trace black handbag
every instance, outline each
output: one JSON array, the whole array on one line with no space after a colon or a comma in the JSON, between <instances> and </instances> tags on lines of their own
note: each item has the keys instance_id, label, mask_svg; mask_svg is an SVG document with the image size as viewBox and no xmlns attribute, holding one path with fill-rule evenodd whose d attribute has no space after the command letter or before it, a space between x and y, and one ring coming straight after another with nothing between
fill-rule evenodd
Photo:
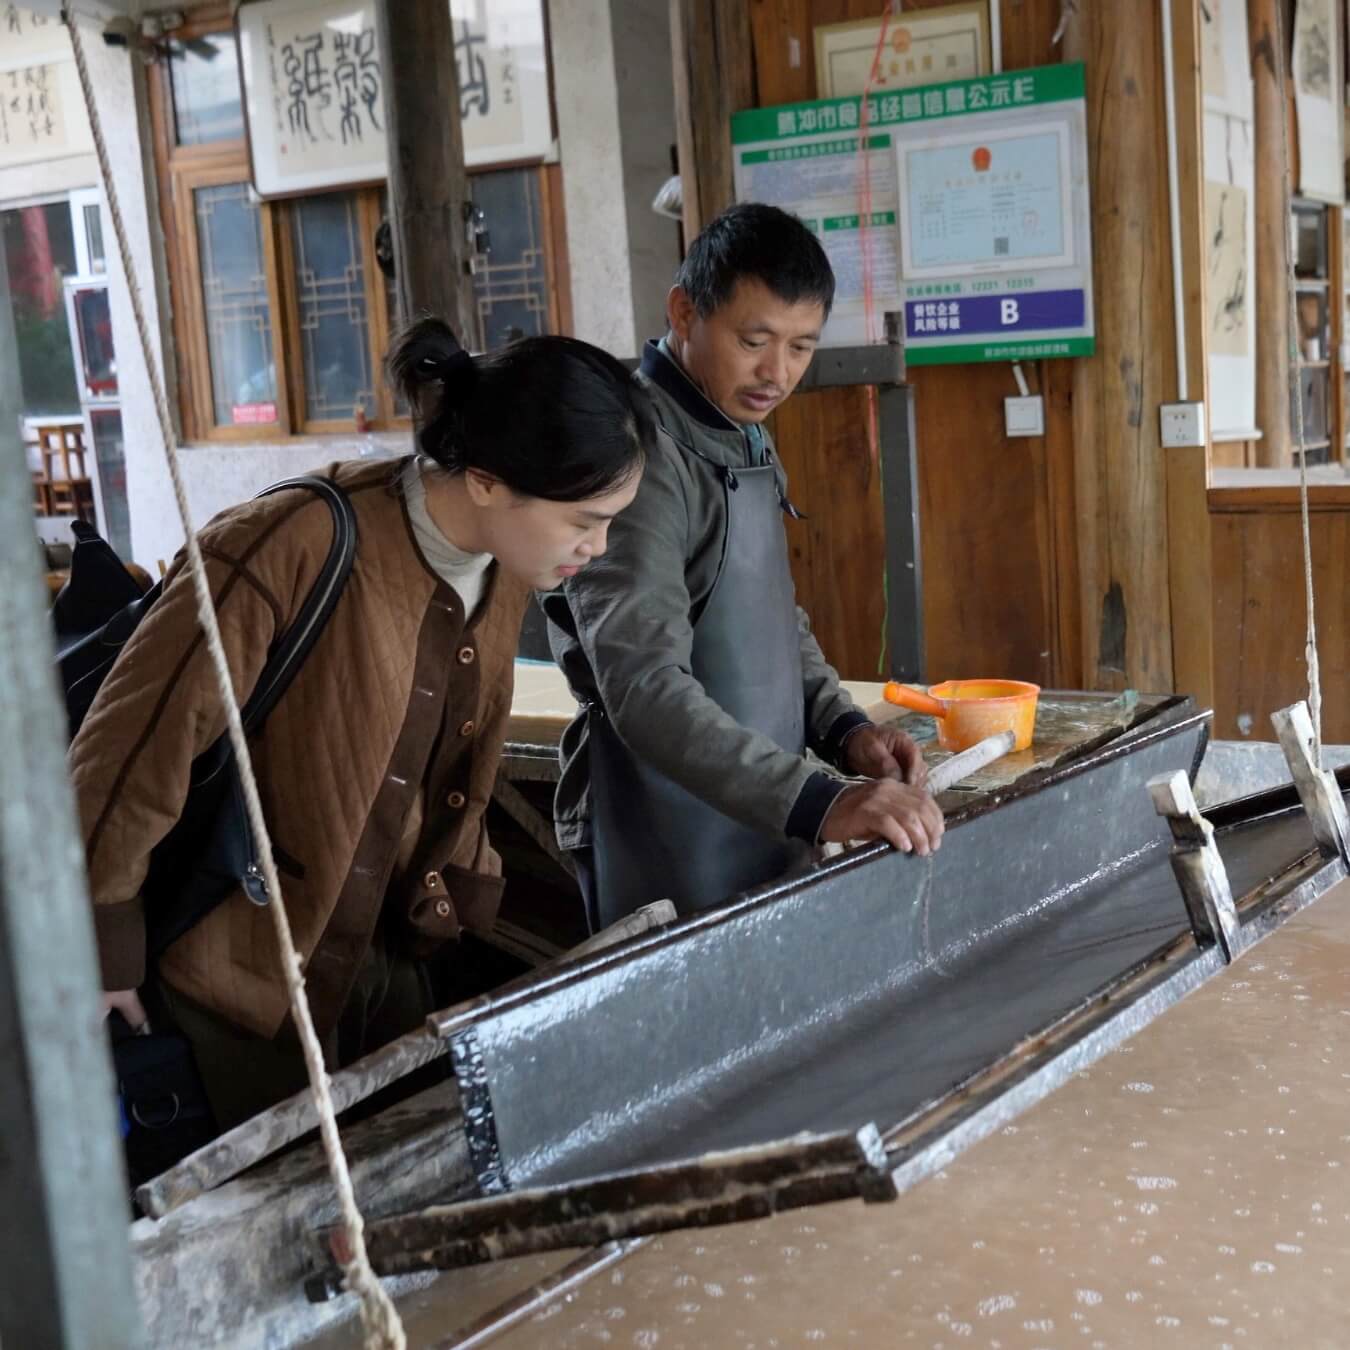
<instances>
[{"instance_id":1,"label":"black handbag","mask_svg":"<svg viewBox=\"0 0 1350 1350\"><path fill-rule=\"evenodd\" d=\"M154 1030L142 1035L130 1028L120 1012L109 1014L108 1026L122 1120L123 1147L131 1190L149 1181L216 1137L219 1132L188 1040L182 1034L163 1025L161 1016L152 1013Z\"/></svg>"}]
</instances>

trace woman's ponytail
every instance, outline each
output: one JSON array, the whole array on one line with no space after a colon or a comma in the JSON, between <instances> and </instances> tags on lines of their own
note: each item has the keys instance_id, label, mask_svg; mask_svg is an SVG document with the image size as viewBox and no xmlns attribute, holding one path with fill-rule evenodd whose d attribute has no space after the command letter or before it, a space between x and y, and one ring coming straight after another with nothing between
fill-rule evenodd
<instances>
[{"instance_id":1,"label":"woman's ponytail","mask_svg":"<svg viewBox=\"0 0 1350 1350\"><path fill-rule=\"evenodd\" d=\"M476 378L474 358L461 346L450 327L441 319L428 316L415 321L394 340L387 358L387 368L394 387L415 412L419 426L418 447L447 470L456 471L465 467L457 431L464 402L471 397Z\"/></svg>"},{"instance_id":2,"label":"woman's ponytail","mask_svg":"<svg viewBox=\"0 0 1350 1350\"><path fill-rule=\"evenodd\" d=\"M517 493L558 501L577 501L611 492L638 472L655 437L655 421L648 395L619 361L589 344L560 336L528 337L476 358L466 353L444 320L424 316L396 337L386 362L391 381L413 409L419 450L452 474L475 468L495 476Z\"/></svg>"}]
</instances>

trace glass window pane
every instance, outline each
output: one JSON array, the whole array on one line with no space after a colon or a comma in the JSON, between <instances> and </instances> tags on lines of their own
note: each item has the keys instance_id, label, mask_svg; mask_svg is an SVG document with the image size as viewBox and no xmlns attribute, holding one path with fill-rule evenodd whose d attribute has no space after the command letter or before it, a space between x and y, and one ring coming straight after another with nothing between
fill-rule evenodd
<instances>
[{"instance_id":1,"label":"glass window pane","mask_svg":"<svg viewBox=\"0 0 1350 1350\"><path fill-rule=\"evenodd\" d=\"M174 40L169 43L169 65L177 145L190 145L243 138L244 131L235 39L231 32L210 34L184 41Z\"/></svg>"},{"instance_id":2,"label":"glass window pane","mask_svg":"<svg viewBox=\"0 0 1350 1350\"><path fill-rule=\"evenodd\" d=\"M124 561L132 559L131 551L122 422L120 411L114 408L92 409L89 416L94 443L104 515L99 524L104 536Z\"/></svg>"},{"instance_id":3,"label":"glass window pane","mask_svg":"<svg viewBox=\"0 0 1350 1350\"><path fill-rule=\"evenodd\" d=\"M202 290L211 372L215 422L220 425L272 423L276 421L276 384L272 328L263 258L260 208L250 200L246 183L199 188L194 193Z\"/></svg>"},{"instance_id":4,"label":"glass window pane","mask_svg":"<svg viewBox=\"0 0 1350 1350\"><path fill-rule=\"evenodd\" d=\"M73 296L73 307L78 340L80 345L81 374L89 399L114 398L118 391L117 367L113 345L108 290L106 286L76 289Z\"/></svg>"},{"instance_id":5,"label":"glass window pane","mask_svg":"<svg viewBox=\"0 0 1350 1350\"><path fill-rule=\"evenodd\" d=\"M1300 278L1326 277L1327 270L1326 213L1321 207L1295 206L1293 210L1294 238L1294 260L1296 276Z\"/></svg>"},{"instance_id":6,"label":"glass window pane","mask_svg":"<svg viewBox=\"0 0 1350 1350\"><path fill-rule=\"evenodd\" d=\"M1329 349L1330 336L1327 292L1323 290L1300 290L1296 296L1296 311L1300 355L1305 361L1316 361L1326 359Z\"/></svg>"},{"instance_id":7,"label":"glass window pane","mask_svg":"<svg viewBox=\"0 0 1350 1350\"><path fill-rule=\"evenodd\" d=\"M358 403L371 418L375 415L374 382L371 359L365 273L357 195L348 193L301 198L292 205L291 218L307 419L317 420L351 419Z\"/></svg>"},{"instance_id":8,"label":"glass window pane","mask_svg":"<svg viewBox=\"0 0 1350 1350\"><path fill-rule=\"evenodd\" d=\"M0 212L7 299L11 306L18 347L23 414L28 417L80 414L80 405L63 292L63 279L76 271L75 247L69 204L63 201Z\"/></svg>"},{"instance_id":9,"label":"glass window pane","mask_svg":"<svg viewBox=\"0 0 1350 1350\"><path fill-rule=\"evenodd\" d=\"M106 271L106 259L101 220L101 211L98 204L91 204L83 206L83 214L91 273L102 274Z\"/></svg>"},{"instance_id":10,"label":"glass window pane","mask_svg":"<svg viewBox=\"0 0 1350 1350\"><path fill-rule=\"evenodd\" d=\"M472 201L483 210L491 244L488 260L474 275L474 286L485 344L490 350L521 336L539 335L549 332L549 299L541 197L538 170L528 168L475 174L472 178Z\"/></svg>"},{"instance_id":11,"label":"glass window pane","mask_svg":"<svg viewBox=\"0 0 1350 1350\"><path fill-rule=\"evenodd\" d=\"M1311 453L1312 446L1323 447L1329 434L1329 371L1324 367L1302 367L1298 373L1303 407L1303 422L1304 444L1310 448L1309 462L1315 462ZM1297 427L1291 414L1291 431L1296 435ZM1326 456L1319 456L1317 463Z\"/></svg>"}]
</instances>

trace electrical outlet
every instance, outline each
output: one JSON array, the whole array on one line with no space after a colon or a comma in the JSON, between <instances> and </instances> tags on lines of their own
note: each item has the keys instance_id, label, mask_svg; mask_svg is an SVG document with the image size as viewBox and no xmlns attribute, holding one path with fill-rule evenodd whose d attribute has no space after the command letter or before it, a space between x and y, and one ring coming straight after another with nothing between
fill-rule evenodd
<instances>
[{"instance_id":1,"label":"electrical outlet","mask_svg":"<svg viewBox=\"0 0 1350 1350\"><path fill-rule=\"evenodd\" d=\"M1044 435L1044 422L1043 399L1040 395L1009 397L1004 398L1006 433L1008 437L1038 437Z\"/></svg>"},{"instance_id":2,"label":"electrical outlet","mask_svg":"<svg viewBox=\"0 0 1350 1350\"><path fill-rule=\"evenodd\" d=\"M1166 448L1204 447L1206 443L1205 425L1205 405L1201 402L1164 404L1160 406L1160 426L1162 446Z\"/></svg>"}]
</instances>

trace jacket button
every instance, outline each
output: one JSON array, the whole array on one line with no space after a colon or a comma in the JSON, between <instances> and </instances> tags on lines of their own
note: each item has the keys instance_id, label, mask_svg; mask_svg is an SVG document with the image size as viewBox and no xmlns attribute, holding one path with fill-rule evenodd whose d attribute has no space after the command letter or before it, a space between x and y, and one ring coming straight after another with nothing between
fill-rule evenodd
<instances>
[{"instance_id":1,"label":"jacket button","mask_svg":"<svg viewBox=\"0 0 1350 1350\"><path fill-rule=\"evenodd\" d=\"M465 794L459 791L453 791L448 795L447 802L450 807L457 810L463 808L467 800Z\"/></svg>"},{"instance_id":2,"label":"jacket button","mask_svg":"<svg viewBox=\"0 0 1350 1350\"><path fill-rule=\"evenodd\" d=\"M449 917L451 910L450 901L442 899L435 904L435 911L437 916L443 919Z\"/></svg>"},{"instance_id":3,"label":"jacket button","mask_svg":"<svg viewBox=\"0 0 1350 1350\"><path fill-rule=\"evenodd\" d=\"M438 872L434 871L429 871L424 878L424 883L427 888L434 889L440 886L442 879Z\"/></svg>"},{"instance_id":4,"label":"jacket button","mask_svg":"<svg viewBox=\"0 0 1350 1350\"><path fill-rule=\"evenodd\" d=\"M465 665L472 664L475 659L476 654L474 648L470 646L464 646L457 652L457 658L460 664Z\"/></svg>"},{"instance_id":5,"label":"jacket button","mask_svg":"<svg viewBox=\"0 0 1350 1350\"><path fill-rule=\"evenodd\" d=\"M462 724L459 730L459 735L462 737L470 737L475 729L475 725L474 721L470 720Z\"/></svg>"}]
</instances>

